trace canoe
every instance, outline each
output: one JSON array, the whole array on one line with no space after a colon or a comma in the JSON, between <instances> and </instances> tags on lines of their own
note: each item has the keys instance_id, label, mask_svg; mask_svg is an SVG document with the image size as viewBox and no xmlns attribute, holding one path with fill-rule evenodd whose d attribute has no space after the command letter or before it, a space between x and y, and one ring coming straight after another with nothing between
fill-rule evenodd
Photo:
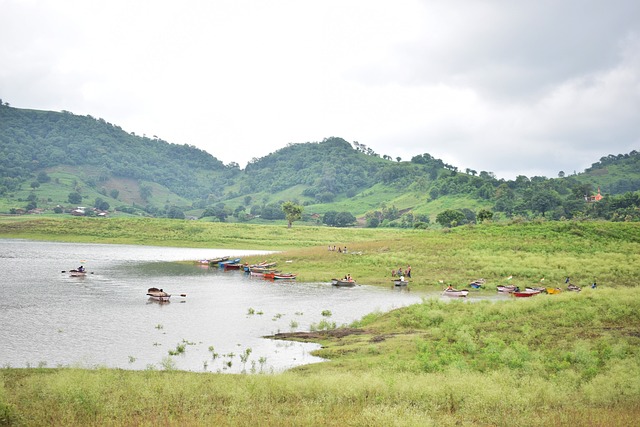
<instances>
[{"instance_id":1,"label":"canoe","mask_svg":"<svg viewBox=\"0 0 640 427\"><path fill-rule=\"evenodd\" d=\"M357 285L356 284L355 280L334 279L333 279L332 278L331 282L333 286L337 286L350 287Z\"/></svg>"},{"instance_id":2,"label":"canoe","mask_svg":"<svg viewBox=\"0 0 640 427\"><path fill-rule=\"evenodd\" d=\"M409 281L407 280L406 280L395 279L391 281L394 283L394 286L404 286L408 285Z\"/></svg>"},{"instance_id":3,"label":"canoe","mask_svg":"<svg viewBox=\"0 0 640 427\"><path fill-rule=\"evenodd\" d=\"M547 295L548 294L558 294L562 292L563 291L559 288L546 288Z\"/></svg>"},{"instance_id":4,"label":"canoe","mask_svg":"<svg viewBox=\"0 0 640 427\"><path fill-rule=\"evenodd\" d=\"M470 291L466 290L458 290L454 289L450 290L449 289L445 289L442 294L443 296L452 297L466 297Z\"/></svg>"},{"instance_id":5,"label":"canoe","mask_svg":"<svg viewBox=\"0 0 640 427\"><path fill-rule=\"evenodd\" d=\"M171 294L169 294L165 292L161 289L155 288L149 288L147 294L150 298L152 300L165 302L170 300Z\"/></svg>"},{"instance_id":6,"label":"canoe","mask_svg":"<svg viewBox=\"0 0 640 427\"><path fill-rule=\"evenodd\" d=\"M496 288L498 292L507 293L511 293L515 291L516 290L516 286L511 285L507 286L500 285Z\"/></svg>"},{"instance_id":7,"label":"canoe","mask_svg":"<svg viewBox=\"0 0 640 427\"><path fill-rule=\"evenodd\" d=\"M223 262L229 260L230 257L228 256L223 256L225 257L221 257L208 260L208 264L211 266L213 266L217 265L221 262Z\"/></svg>"},{"instance_id":8,"label":"canoe","mask_svg":"<svg viewBox=\"0 0 640 427\"><path fill-rule=\"evenodd\" d=\"M223 265L223 269L226 270L238 270L242 268L243 266L243 264L237 263L224 263Z\"/></svg>"},{"instance_id":9,"label":"canoe","mask_svg":"<svg viewBox=\"0 0 640 427\"><path fill-rule=\"evenodd\" d=\"M265 273L263 277L266 279L279 280L293 280L297 277L296 276L295 274L288 273L268 272L270 273Z\"/></svg>"},{"instance_id":10,"label":"canoe","mask_svg":"<svg viewBox=\"0 0 640 427\"><path fill-rule=\"evenodd\" d=\"M160 289L153 287L148 289L147 294L150 298L151 300L165 302L169 301L172 295ZM186 297L186 294L179 294L180 297Z\"/></svg>"},{"instance_id":11,"label":"canoe","mask_svg":"<svg viewBox=\"0 0 640 427\"><path fill-rule=\"evenodd\" d=\"M218 267L223 268L227 264L239 264L241 260L239 259L241 258L236 258L238 259L230 260L229 259L227 260L218 262Z\"/></svg>"},{"instance_id":12,"label":"canoe","mask_svg":"<svg viewBox=\"0 0 640 427\"><path fill-rule=\"evenodd\" d=\"M515 297L530 297L542 293L538 290L528 289L527 290L521 291L515 291L511 294Z\"/></svg>"},{"instance_id":13,"label":"canoe","mask_svg":"<svg viewBox=\"0 0 640 427\"><path fill-rule=\"evenodd\" d=\"M580 292L581 290L581 288L575 285L570 284L567 286L567 290L569 291Z\"/></svg>"}]
</instances>

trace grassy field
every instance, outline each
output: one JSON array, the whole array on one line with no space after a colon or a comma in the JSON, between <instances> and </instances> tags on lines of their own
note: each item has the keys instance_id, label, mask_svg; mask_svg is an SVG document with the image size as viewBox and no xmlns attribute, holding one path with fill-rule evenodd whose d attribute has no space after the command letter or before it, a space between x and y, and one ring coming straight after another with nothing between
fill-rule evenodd
<instances>
[{"instance_id":1,"label":"grassy field","mask_svg":"<svg viewBox=\"0 0 640 427\"><path fill-rule=\"evenodd\" d=\"M163 370L138 372L102 369L0 369L0 425L371 425L622 426L635 425L640 414L640 301L636 284L640 276L640 226L634 223L556 222L492 224L441 231L342 229L319 227L249 226L163 220L41 219L37 221L0 218L0 236L88 242L135 243L175 246L286 250L271 257L299 274L302 281L314 281L351 273L359 282L388 286L391 269L412 264L412 287L441 287L448 282L460 287L481 276L487 280L485 293L495 293L495 285L504 284L563 286L565 276L585 288L581 291L494 302L472 303L431 300L387 313L373 313L347 327L323 329L279 338L318 341L324 346L317 354L331 361L305 366L278 375L244 375L204 374ZM349 248L347 254L327 251L330 244ZM598 289L587 287L596 280Z\"/></svg>"}]
</instances>

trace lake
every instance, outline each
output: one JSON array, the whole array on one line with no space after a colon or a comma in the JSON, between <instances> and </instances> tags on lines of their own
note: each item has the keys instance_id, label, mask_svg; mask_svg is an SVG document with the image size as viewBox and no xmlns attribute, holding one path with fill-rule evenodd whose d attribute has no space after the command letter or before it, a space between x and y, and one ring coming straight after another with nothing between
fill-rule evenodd
<instances>
[{"instance_id":1,"label":"lake","mask_svg":"<svg viewBox=\"0 0 640 427\"><path fill-rule=\"evenodd\" d=\"M17 239L0 239L0 261L2 298L0 302L0 365L4 367L51 367L68 366L89 368L102 367L138 370L167 368L203 372L279 372L295 366L323 361L309 354L320 346L313 344L281 341L262 338L280 332L306 331L324 321L344 325L375 311L385 311L419 302L425 297L434 295L403 288L384 288L362 285L350 288L333 287L329 283L281 282L252 277L240 271L224 271L216 267L180 264L174 261L207 259L228 255L239 257L269 252L262 251L176 248L127 245L87 244L32 241ZM146 294L149 287L161 288L173 295L169 304L150 301ZM84 277L71 277L67 272L83 264L89 273ZM287 264L283 269L295 272L295 264Z\"/></svg>"}]
</instances>

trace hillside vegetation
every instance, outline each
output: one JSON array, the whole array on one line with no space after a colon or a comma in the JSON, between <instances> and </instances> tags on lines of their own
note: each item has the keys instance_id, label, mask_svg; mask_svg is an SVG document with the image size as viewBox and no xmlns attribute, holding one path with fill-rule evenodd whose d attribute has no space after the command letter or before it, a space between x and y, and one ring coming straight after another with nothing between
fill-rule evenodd
<instances>
[{"instance_id":1,"label":"hillside vegetation","mask_svg":"<svg viewBox=\"0 0 640 427\"><path fill-rule=\"evenodd\" d=\"M567 175L560 171L557 178L519 176L514 180L499 179L490 171L461 170L425 153L403 161L378 154L363 144L333 137L317 142L291 144L261 158L254 158L242 171L235 162L225 166L213 156L192 146L171 144L156 137L137 136L103 120L69 113L18 109L0 104L0 213L18 213L38 209L46 211L67 211L77 206L86 206L116 214L178 218L189 216L210 221L236 222L284 220L281 204L288 200L305 207L302 222L344 226L423 228L435 223L446 227L478 222L488 218L497 220L515 217L561 219L588 217L619 221L639 220L640 154L636 152L602 157L583 173ZM598 203L585 202L585 197L593 196L599 191L605 197Z\"/></svg>"}]
</instances>

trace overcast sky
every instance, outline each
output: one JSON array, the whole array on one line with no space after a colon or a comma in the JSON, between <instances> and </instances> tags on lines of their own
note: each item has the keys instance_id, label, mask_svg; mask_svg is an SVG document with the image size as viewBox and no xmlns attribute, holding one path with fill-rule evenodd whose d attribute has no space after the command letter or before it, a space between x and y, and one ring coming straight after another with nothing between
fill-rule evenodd
<instances>
[{"instance_id":1,"label":"overcast sky","mask_svg":"<svg viewBox=\"0 0 640 427\"><path fill-rule=\"evenodd\" d=\"M130 132L202 148L226 164L237 161L242 168L254 157L262 157L290 143L314 142L333 136L363 144L380 154L407 159L426 152L458 168L494 172L498 178L513 179L516 175L557 177L558 172L581 172L605 155L640 150L640 0L530 0L364 1L158 0L0 0L0 98L14 107L70 112L104 119Z\"/></svg>"}]
</instances>

